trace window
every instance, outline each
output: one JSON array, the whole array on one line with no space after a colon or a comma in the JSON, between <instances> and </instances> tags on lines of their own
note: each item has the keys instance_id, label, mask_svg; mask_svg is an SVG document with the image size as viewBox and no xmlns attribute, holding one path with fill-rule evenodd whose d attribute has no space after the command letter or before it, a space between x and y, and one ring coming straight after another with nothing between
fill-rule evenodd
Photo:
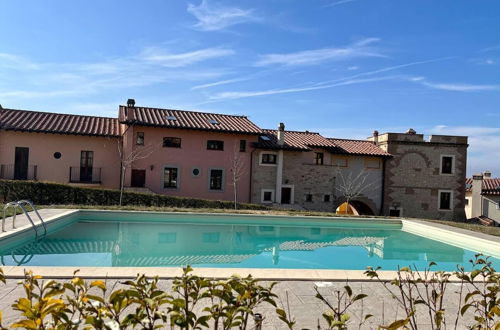
<instances>
[{"instance_id":1,"label":"window","mask_svg":"<svg viewBox=\"0 0 500 330\"><path fill-rule=\"evenodd\" d=\"M469 199L466 198L465 200L465 204L466 206L469 205Z\"/></svg>"},{"instance_id":2,"label":"window","mask_svg":"<svg viewBox=\"0 0 500 330\"><path fill-rule=\"evenodd\" d=\"M54 158L56 159L60 159L62 155L60 152L55 152L53 155Z\"/></svg>"},{"instance_id":3,"label":"window","mask_svg":"<svg viewBox=\"0 0 500 330\"><path fill-rule=\"evenodd\" d=\"M136 137L136 145L144 145L144 132L137 132Z\"/></svg>"},{"instance_id":4,"label":"window","mask_svg":"<svg viewBox=\"0 0 500 330\"><path fill-rule=\"evenodd\" d=\"M213 125L217 125L220 123L215 119L209 119L208 122Z\"/></svg>"},{"instance_id":5,"label":"window","mask_svg":"<svg viewBox=\"0 0 500 330\"><path fill-rule=\"evenodd\" d=\"M323 165L324 163L324 154L319 152L315 152L316 156L315 161L316 161L316 165Z\"/></svg>"},{"instance_id":6,"label":"window","mask_svg":"<svg viewBox=\"0 0 500 330\"><path fill-rule=\"evenodd\" d=\"M177 188L178 186L178 168L174 167L165 167L164 170L164 188Z\"/></svg>"},{"instance_id":7,"label":"window","mask_svg":"<svg viewBox=\"0 0 500 330\"><path fill-rule=\"evenodd\" d=\"M240 140L240 152L246 152L246 140Z\"/></svg>"},{"instance_id":8,"label":"window","mask_svg":"<svg viewBox=\"0 0 500 330\"><path fill-rule=\"evenodd\" d=\"M175 121L177 120L176 116L172 115L167 115L165 118L168 120Z\"/></svg>"},{"instance_id":9,"label":"window","mask_svg":"<svg viewBox=\"0 0 500 330\"><path fill-rule=\"evenodd\" d=\"M181 138L175 137L164 137L163 140L163 147L177 148L181 148Z\"/></svg>"},{"instance_id":10,"label":"window","mask_svg":"<svg viewBox=\"0 0 500 330\"><path fill-rule=\"evenodd\" d=\"M198 168L193 168L192 171L192 175L195 176L195 177L200 175L200 169Z\"/></svg>"},{"instance_id":11,"label":"window","mask_svg":"<svg viewBox=\"0 0 500 330\"><path fill-rule=\"evenodd\" d=\"M207 143L207 150L224 150L224 141L214 140L208 140Z\"/></svg>"},{"instance_id":12,"label":"window","mask_svg":"<svg viewBox=\"0 0 500 330\"><path fill-rule=\"evenodd\" d=\"M331 198L329 194L324 195L324 199L323 197L324 202L330 202Z\"/></svg>"},{"instance_id":13,"label":"window","mask_svg":"<svg viewBox=\"0 0 500 330\"><path fill-rule=\"evenodd\" d=\"M366 159L365 160L365 168L370 169L380 169L380 160L375 158L368 158Z\"/></svg>"},{"instance_id":14,"label":"window","mask_svg":"<svg viewBox=\"0 0 500 330\"><path fill-rule=\"evenodd\" d=\"M441 174L453 174L454 170L454 156L441 156Z\"/></svg>"},{"instance_id":15,"label":"window","mask_svg":"<svg viewBox=\"0 0 500 330\"><path fill-rule=\"evenodd\" d=\"M209 184L209 189L212 190L223 190L223 177L224 171L221 169L211 169L210 171Z\"/></svg>"},{"instance_id":16,"label":"window","mask_svg":"<svg viewBox=\"0 0 500 330\"><path fill-rule=\"evenodd\" d=\"M495 204L497 204L496 207L498 211L500 208L500 201L499 201Z\"/></svg>"},{"instance_id":17,"label":"window","mask_svg":"<svg viewBox=\"0 0 500 330\"><path fill-rule=\"evenodd\" d=\"M401 209L399 208L391 208L389 211L389 216L394 217L401 217Z\"/></svg>"},{"instance_id":18,"label":"window","mask_svg":"<svg viewBox=\"0 0 500 330\"><path fill-rule=\"evenodd\" d=\"M261 164L276 164L277 162L277 156L276 154L264 153L261 156Z\"/></svg>"},{"instance_id":19,"label":"window","mask_svg":"<svg viewBox=\"0 0 500 330\"><path fill-rule=\"evenodd\" d=\"M452 204L452 192L450 191L439 191L439 195L438 193L439 199L439 210L451 210Z\"/></svg>"},{"instance_id":20,"label":"window","mask_svg":"<svg viewBox=\"0 0 500 330\"><path fill-rule=\"evenodd\" d=\"M308 202L312 202L313 200L313 195L311 194L306 194L305 197L305 201Z\"/></svg>"},{"instance_id":21,"label":"window","mask_svg":"<svg viewBox=\"0 0 500 330\"><path fill-rule=\"evenodd\" d=\"M261 202L264 203L272 203L274 200L274 190L270 189L263 189L261 192Z\"/></svg>"},{"instance_id":22,"label":"window","mask_svg":"<svg viewBox=\"0 0 500 330\"><path fill-rule=\"evenodd\" d=\"M333 159L333 165L339 167L348 167L348 158L343 156L335 156Z\"/></svg>"}]
</instances>

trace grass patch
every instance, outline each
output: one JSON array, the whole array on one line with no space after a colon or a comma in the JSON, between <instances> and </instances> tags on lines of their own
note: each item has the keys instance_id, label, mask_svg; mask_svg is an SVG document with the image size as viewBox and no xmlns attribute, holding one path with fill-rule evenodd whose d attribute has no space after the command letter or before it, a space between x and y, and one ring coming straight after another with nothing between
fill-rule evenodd
<instances>
[{"instance_id":1,"label":"grass patch","mask_svg":"<svg viewBox=\"0 0 500 330\"><path fill-rule=\"evenodd\" d=\"M485 226L479 224L459 222L451 221L438 220L418 219L424 221L446 225L459 228L482 233L495 236L500 236L500 227Z\"/></svg>"}]
</instances>

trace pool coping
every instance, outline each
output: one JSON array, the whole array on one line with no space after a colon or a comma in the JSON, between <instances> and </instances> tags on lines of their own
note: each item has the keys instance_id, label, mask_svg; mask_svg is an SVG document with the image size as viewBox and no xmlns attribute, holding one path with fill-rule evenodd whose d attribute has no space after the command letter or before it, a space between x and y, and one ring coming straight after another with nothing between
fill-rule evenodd
<instances>
[{"instance_id":1,"label":"pool coping","mask_svg":"<svg viewBox=\"0 0 500 330\"><path fill-rule=\"evenodd\" d=\"M182 267L73 267L29 266L3 266L4 276L9 279L17 279L24 278L25 271L30 271L45 278L64 279L73 277L76 269L78 277L89 279L126 279L133 278L140 274L152 277L157 276L163 279L171 279L182 275ZM242 276L251 275L255 278L262 280L329 281L373 281L365 275L365 270L337 270L315 269L278 269L256 268L195 268L194 274L210 278L228 278L235 274ZM421 220L366 218L355 218L359 222L374 221L393 224L398 223L402 224L402 230L412 233L423 234L427 237L450 244L457 245L457 239L461 246L473 251L469 244L473 243L495 251L500 251L500 237L479 233L464 229L452 227L441 224L425 222ZM73 210L66 210L45 220L46 224L52 224L69 216L74 215L80 212L121 213L125 212L129 213L182 214L189 214L217 216L231 216L288 218L292 217L322 220L333 220L338 221L345 218L337 218L314 216L295 216L227 213L165 212L131 211L111 210L77 209ZM0 234L0 240L29 230L32 225L25 225L13 231ZM380 280L388 281L397 277L397 271L378 271ZM450 281L460 281L452 277ZM500 254L494 256L499 258Z\"/></svg>"}]
</instances>

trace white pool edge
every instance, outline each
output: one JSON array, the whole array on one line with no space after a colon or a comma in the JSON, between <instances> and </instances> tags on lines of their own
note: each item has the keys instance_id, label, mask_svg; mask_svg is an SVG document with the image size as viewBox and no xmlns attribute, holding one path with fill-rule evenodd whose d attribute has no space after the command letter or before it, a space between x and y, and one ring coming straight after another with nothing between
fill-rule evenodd
<instances>
[{"instance_id":1,"label":"white pool edge","mask_svg":"<svg viewBox=\"0 0 500 330\"><path fill-rule=\"evenodd\" d=\"M414 234L428 238L475 252L500 259L500 242L490 239L482 238L486 235L481 235L467 230L463 230L444 228L444 225L422 223L424 221L402 220L402 230L406 232Z\"/></svg>"}]
</instances>

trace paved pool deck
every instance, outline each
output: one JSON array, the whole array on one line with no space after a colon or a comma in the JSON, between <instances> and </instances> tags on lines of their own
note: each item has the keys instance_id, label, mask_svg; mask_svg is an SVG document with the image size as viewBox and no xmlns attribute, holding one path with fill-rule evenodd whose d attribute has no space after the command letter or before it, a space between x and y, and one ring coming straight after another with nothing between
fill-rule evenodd
<instances>
[{"instance_id":1,"label":"paved pool deck","mask_svg":"<svg viewBox=\"0 0 500 330\"><path fill-rule=\"evenodd\" d=\"M342 291L347 282L301 281L278 281L273 291L278 295L279 307L290 310L292 316L297 322L295 329L316 329L319 321L322 329L326 328L321 314L327 311L327 306L316 298L315 286L331 302L335 302L334 296L338 290ZM362 293L369 295L362 303L356 303L349 312L351 319L349 323L349 329L378 329L378 325L387 325L393 321L402 318L403 312L391 295L380 283L372 282L364 282L348 281L355 294ZM3 324L7 326L16 320L19 314L11 308L12 303L17 299L24 296L23 288L13 279L9 279L6 285L0 284L0 310L3 314ZM460 286L456 283L448 283L445 305L448 328L452 329L457 315ZM275 310L272 306L263 304L254 311L264 315L263 329L288 329L276 316ZM429 316L422 306L417 308L417 319L420 329L430 329ZM460 318L457 329L466 329L473 323L473 315L469 310L464 317ZM124 286L118 279L105 279L108 288L118 289ZM160 280L159 284L160 288L170 292L172 280ZM359 325L365 314L375 315L360 327Z\"/></svg>"}]
</instances>

